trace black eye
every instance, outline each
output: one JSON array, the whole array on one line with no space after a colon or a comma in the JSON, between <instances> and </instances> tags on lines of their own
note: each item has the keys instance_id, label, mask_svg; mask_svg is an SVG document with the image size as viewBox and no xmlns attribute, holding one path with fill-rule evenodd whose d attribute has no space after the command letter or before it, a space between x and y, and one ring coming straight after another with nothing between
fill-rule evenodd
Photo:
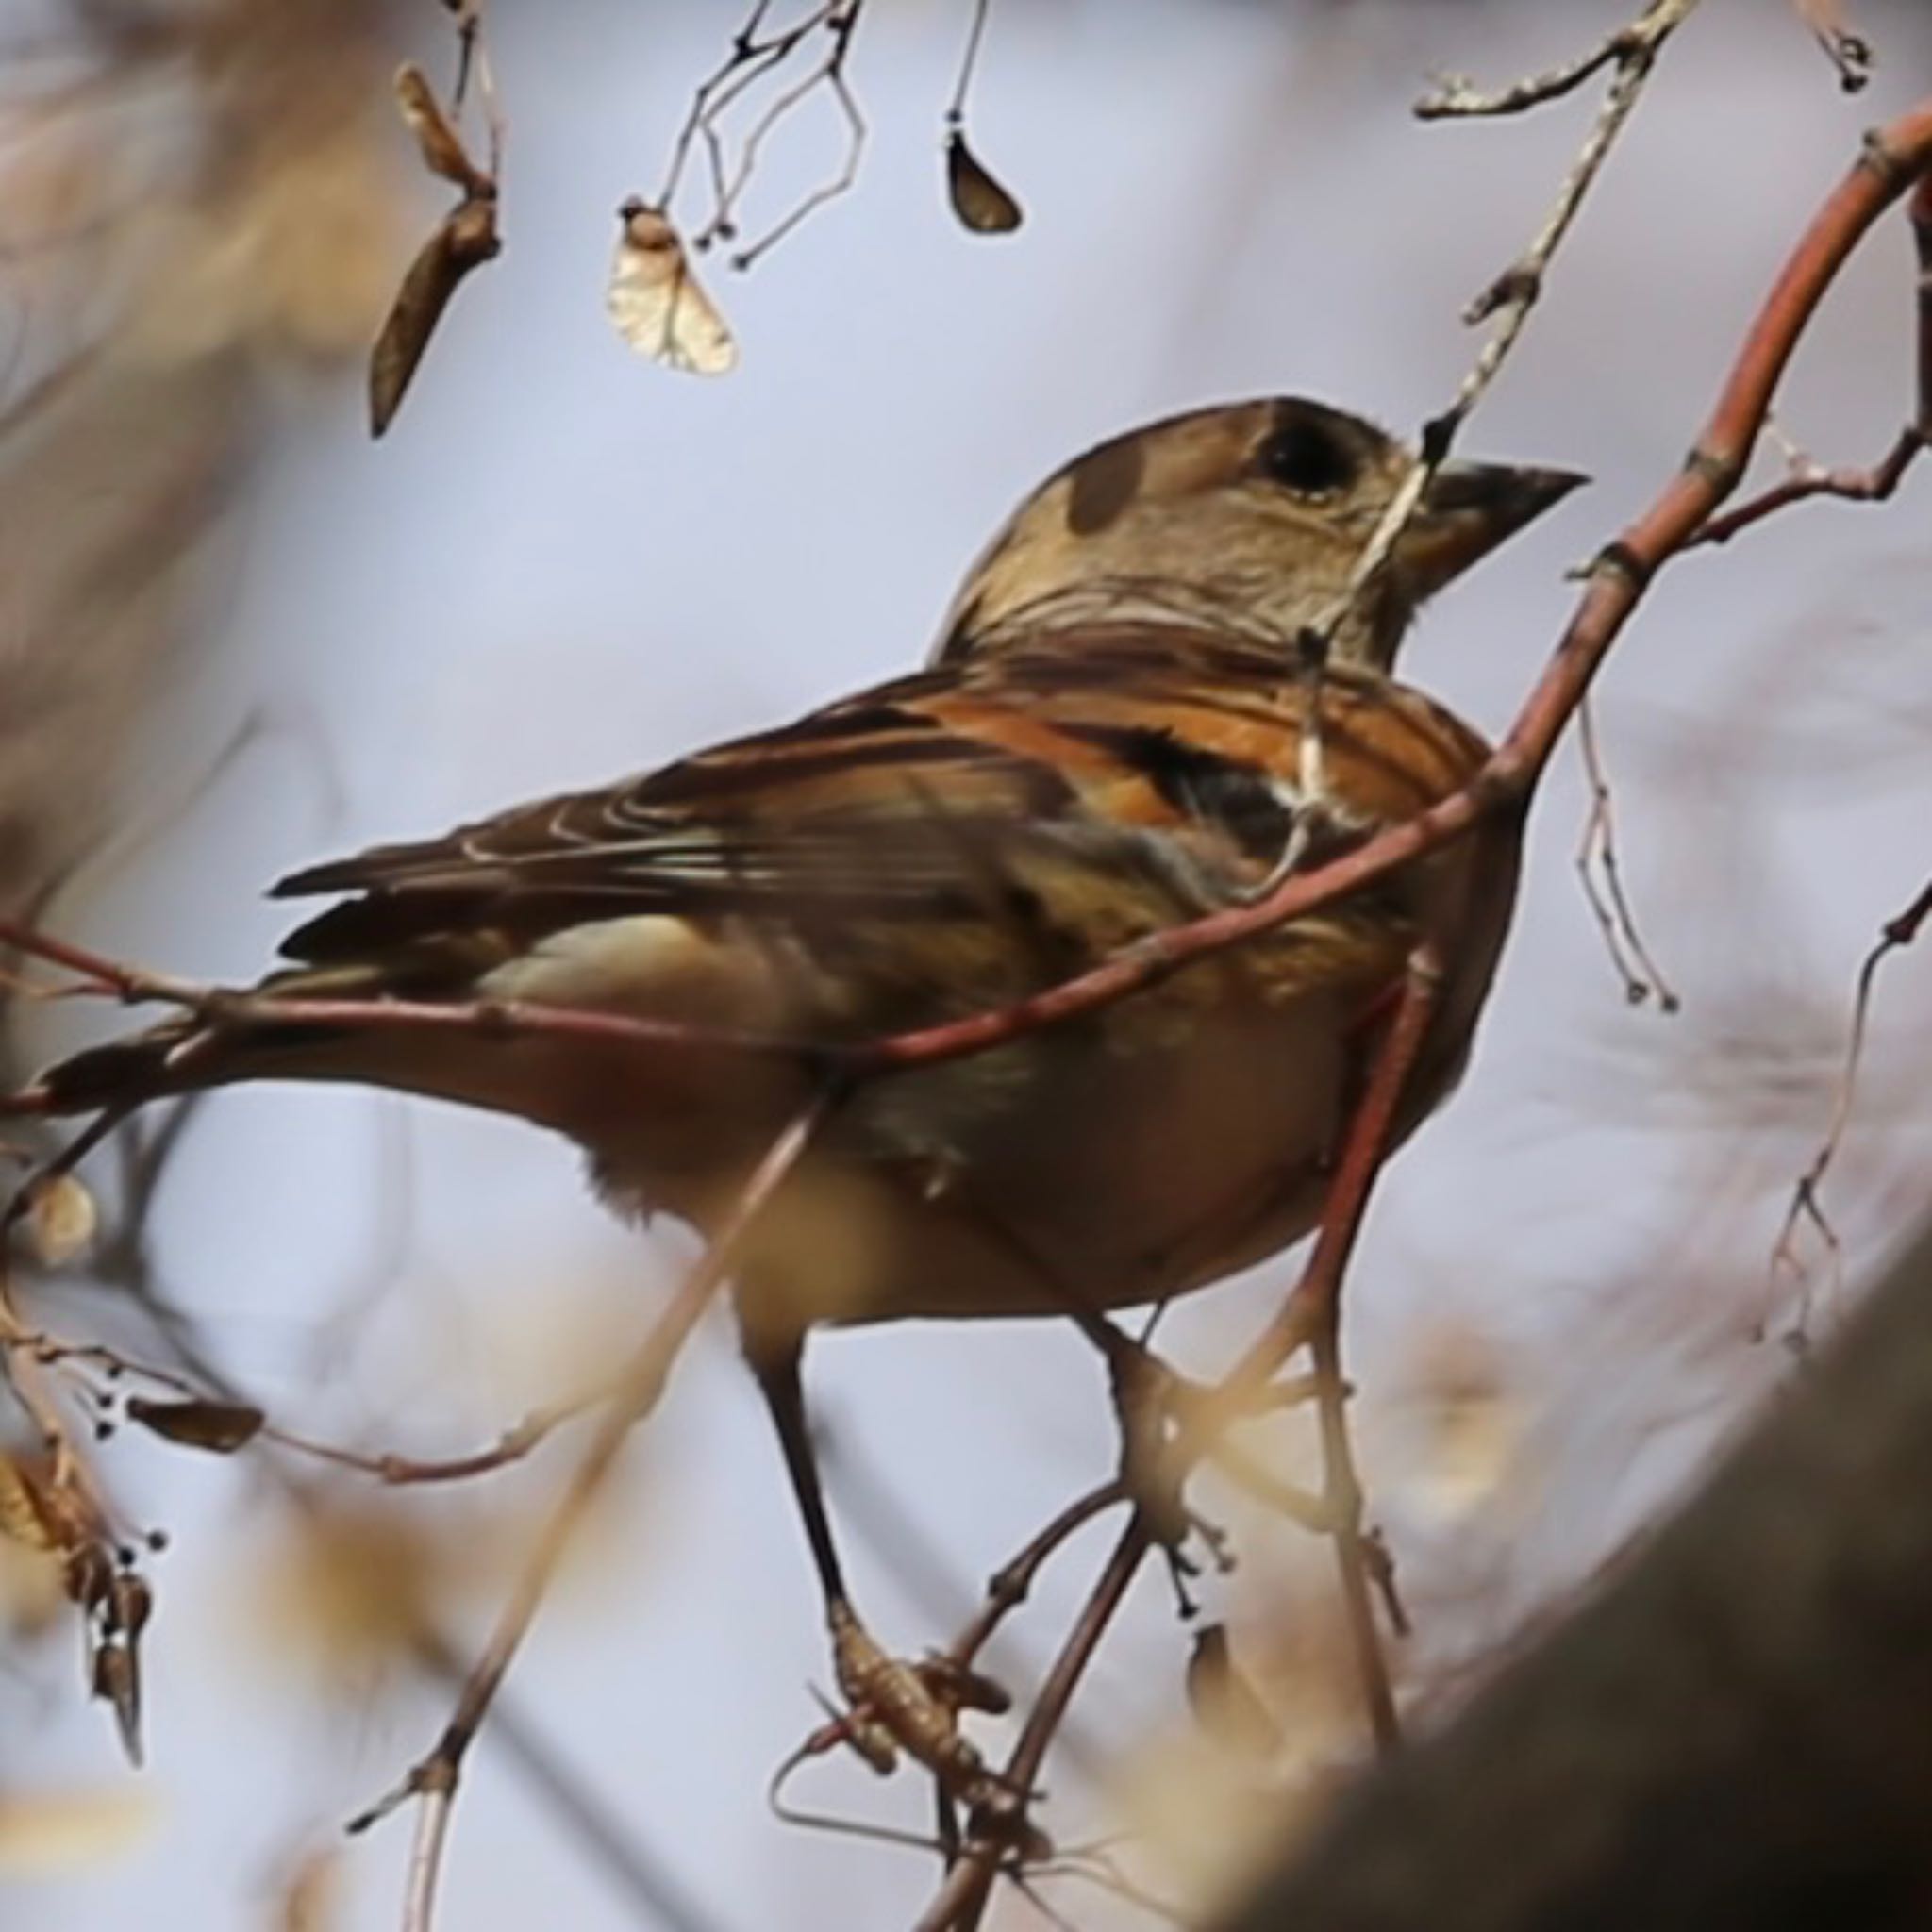
<instances>
[{"instance_id":1,"label":"black eye","mask_svg":"<svg viewBox=\"0 0 1932 1932\"><path fill-rule=\"evenodd\" d=\"M1298 420L1278 425L1259 450L1258 463L1262 474L1274 482L1299 493L1320 496L1344 488L1355 478L1356 460L1330 427L1313 421Z\"/></svg>"}]
</instances>

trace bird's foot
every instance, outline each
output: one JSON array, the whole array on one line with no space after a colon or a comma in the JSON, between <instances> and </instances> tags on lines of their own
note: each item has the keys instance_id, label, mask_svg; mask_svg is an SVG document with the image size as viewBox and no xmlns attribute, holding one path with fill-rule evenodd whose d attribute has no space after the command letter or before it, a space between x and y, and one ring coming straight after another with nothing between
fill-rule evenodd
<instances>
[{"instance_id":1,"label":"bird's foot","mask_svg":"<svg viewBox=\"0 0 1932 1932\"><path fill-rule=\"evenodd\" d=\"M1009 1694L994 1681L942 1653L913 1660L891 1657L876 1641L847 1605L835 1602L828 1613L837 1681L848 1707L829 1728L883 1776L895 1769L901 1752L931 1772L948 1796L971 1809L1003 1809L1014 1795L959 1727L960 1715L968 1709L1001 1715L1011 1707Z\"/></svg>"}]
</instances>

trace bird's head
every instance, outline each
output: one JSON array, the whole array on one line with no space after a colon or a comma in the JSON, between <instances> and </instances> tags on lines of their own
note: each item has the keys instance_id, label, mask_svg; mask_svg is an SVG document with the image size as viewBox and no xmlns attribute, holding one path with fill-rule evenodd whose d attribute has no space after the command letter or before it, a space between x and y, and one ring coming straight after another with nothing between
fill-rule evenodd
<instances>
[{"instance_id":1,"label":"bird's head","mask_svg":"<svg viewBox=\"0 0 1932 1932\"><path fill-rule=\"evenodd\" d=\"M1151 424L1098 445L1050 477L1022 506L974 564L948 614L937 659L949 662L1057 626L1123 619L1203 625L1289 645L1331 612L1379 519L1417 460L1410 449L1362 419L1304 398L1278 398L1212 408ZM1385 568L1345 618L1332 642L1337 657L1386 669L1416 608L1427 597L1585 479L1562 470L1453 461L1438 470Z\"/></svg>"}]
</instances>

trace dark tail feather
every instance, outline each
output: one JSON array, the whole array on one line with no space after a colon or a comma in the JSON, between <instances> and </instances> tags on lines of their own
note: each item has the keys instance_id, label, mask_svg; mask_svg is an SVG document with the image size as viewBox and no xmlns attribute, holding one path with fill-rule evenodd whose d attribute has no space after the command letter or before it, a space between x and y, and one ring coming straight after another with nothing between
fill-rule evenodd
<instances>
[{"instance_id":1,"label":"dark tail feather","mask_svg":"<svg viewBox=\"0 0 1932 1932\"><path fill-rule=\"evenodd\" d=\"M310 1048L341 1041L352 1029L327 1024L275 1024L258 1027L225 1022L217 1028L186 1015L143 1032L82 1052L51 1067L22 1097L21 1111L42 1114L80 1114L107 1108L137 1107L148 1101L250 1080L269 1078L360 1077L352 1064L316 1066Z\"/></svg>"},{"instance_id":2,"label":"dark tail feather","mask_svg":"<svg viewBox=\"0 0 1932 1932\"><path fill-rule=\"evenodd\" d=\"M0 1100L0 1110L53 1115L88 1113L251 1079L283 1076L315 1077L307 1050L341 1040L350 1029L331 1024L265 1024L255 1025L225 1013L214 1025L186 1012L151 1028L77 1054L47 1070L11 1110ZM272 1001L277 994L368 997L388 988L381 965L358 964L348 968L299 969L275 974L247 991L255 999ZM354 1078L356 1074L345 1066L339 1076Z\"/></svg>"},{"instance_id":3,"label":"dark tail feather","mask_svg":"<svg viewBox=\"0 0 1932 1932\"><path fill-rule=\"evenodd\" d=\"M28 1092L35 1112L74 1114L128 1106L211 1083L206 1065L176 1065L182 1048L202 1029L194 1020L183 1018L132 1037L81 1052L49 1069Z\"/></svg>"}]
</instances>

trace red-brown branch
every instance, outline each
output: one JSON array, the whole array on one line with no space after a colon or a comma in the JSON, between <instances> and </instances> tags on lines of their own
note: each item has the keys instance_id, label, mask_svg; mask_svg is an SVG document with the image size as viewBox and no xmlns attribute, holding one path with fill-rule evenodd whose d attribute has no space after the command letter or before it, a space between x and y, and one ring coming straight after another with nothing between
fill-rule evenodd
<instances>
[{"instance_id":1,"label":"red-brown branch","mask_svg":"<svg viewBox=\"0 0 1932 1932\"><path fill-rule=\"evenodd\" d=\"M1488 815L1524 808L1570 718L1656 574L1702 532L1740 478L1790 358L1831 281L1874 221L1932 168L1932 99L1867 135L1859 158L1812 219L1762 304L1690 458L1644 513L1597 556L1577 610L1509 731L1468 785L1341 858L1286 878L1268 894L1149 936L1112 959L1028 998L937 1025L841 1047L602 1012L509 1002L454 1004L260 997L203 988L131 968L1 919L0 944L68 968L97 991L125 1000L178 1004L218 1024L442 1027L502 1035L540 1033L629 1045L808 1056L854 1081L962 1058L1117 1002L1185 967L1334 903L1463 835ZM1932 291L1921 273L1919 370L1922 415L1932 388ZM1932 260L1932 192L1922 188L1912 206L1922 261ZM14 1099L12 1111L44 1110L44 1097L31 1090Z\"/></svg>"},{"instance_id":2,"label":"red-brown branch","mask_svg":"<svg viewBox=\"0 0 1932 1932\"><path fill-rule=\"evenodd\" d=\"M541 1032L624 1044L813 1056L858 1080L965 1057L1108 1006L1191 964L1334 903L1465 834L1489 815L1524 808L1577 705L1656 574L1686 546L1736 487L1795 345L1843 261L1879 215L1932 167L1932 99L1868 136L1860 158L1815 216L1769 291L1690 458L1644 513L1599 554L1573 620L1507 734L1468 785L1341 858L1286 879L1265 896L1151 935L1111 960L1025 999L933 1026L839 1047L610 1014L525 1004L278 999L220 994L124 967L0 920L0 943L66 965L125 999L166 1001L249 1025L308 1024L433 1026L505 1034Z\"/></svg>"},{"instance_id":3,"label":"red-brown branch","mask_svg":"<svg viewBox=\"0 0 1932 1932\"><path fill-rule=\"evenodd\" d=\"M1475 828L1486 817L1525 806L1568 721L1657 570L1681 551L1737 486L1791 352L1839 268L1877 216L1932 165L1932 100L1878 132L1807 227L1761 307L1690 458L1648 509L1598 557L1577 610L1509 732L1470 786L1339 860L1286 881L1263 898L1154 937L1128 955L1018 1006L876 1043L866 1052L872 1068L898 1069L974 1051L1123 996L1186 964L1320 907ZM1345 1420L1336 1327L1341 1280L1433 1004L1435 961L1420 955L1352 1125L1313 1252L1300 1283L1224 1386L1234 1394L1267 1378L1299 1345L1315 1343L1331 1500L1340 1505L1338 1553L1371 1716L1384 1743L1395 1736L1395 1716L1369 1596L1374 1571L1362 1540ZM1008 1819L1005 1834L984 1830L966 1849L919 1923L918 1932L949 1932L976 1924L1018 1826ZM1064 1649L1052 1686L1077 1679L1148 1547L1138 1511ZM1042 1691L1026 1729L1036 1750L1014 1754L1010 1790L1027 1791L1059 1710ZM1177 1454L1197 1453L1204 1430L1184 1427Z\"/></svg>"}]
</instances>

